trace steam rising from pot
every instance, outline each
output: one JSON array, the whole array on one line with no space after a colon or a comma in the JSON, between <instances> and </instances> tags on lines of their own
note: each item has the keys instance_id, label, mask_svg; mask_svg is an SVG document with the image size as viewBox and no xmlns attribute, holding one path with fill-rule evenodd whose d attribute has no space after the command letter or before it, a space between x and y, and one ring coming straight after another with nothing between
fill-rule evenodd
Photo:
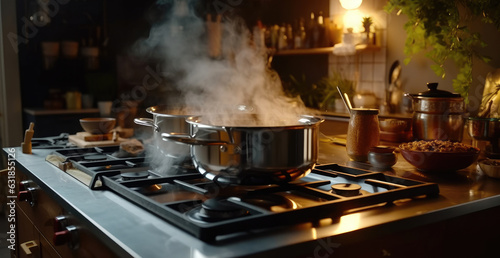
<instances>
[{"instance_id":1,"label":"steam rising from pot","mask_svg":"<svg viewBox=\"0 0 500 258\"><path fill-rule=\"evenodd\" d=\"M297 117L306 113L306 109L300 101L286 97L283 91L279 76L268 67L266 48L259 48L252 43L252 36L244 22L238 18L226 18L219 24L221 32L221 56L215 58L209 56L207 25L212 23L207 23L207 18L196 15L193 7L198 1L181 0L169 1L158 1L159 5L166 4L168 8L163 17L162 21L153 26L148 37L137 42L134 49L135 53L143 57L153 57L161 62L170 74L175 74L175 86L180 95L175 97L169 96L169 101L175 99L177 103L158 103L187 109L190 114L203 116L205 122L215 115L218 123L225 123L220 119L225 119L229 122L241 111L237 108L243 106L251 107L251 113L259 118L255 120L267 126L279 126L283 120L287 125L292 121L297 121ZM211 22L217 21L217 16L213 16Z\"/></svg>"}]
</instances>

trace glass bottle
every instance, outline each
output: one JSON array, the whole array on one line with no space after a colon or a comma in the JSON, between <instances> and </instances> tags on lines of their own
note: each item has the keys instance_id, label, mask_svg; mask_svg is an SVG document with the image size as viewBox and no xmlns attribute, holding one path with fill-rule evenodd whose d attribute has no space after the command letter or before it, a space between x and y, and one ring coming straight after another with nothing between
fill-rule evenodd
<instances>
[{"instance_id":1,"label":"glass bottle","mask_svg":"<svg viewBox=\"0 0 500 258\"><path fill-rule=\"evenodd\" d=\"M326 45L326 40L325 35L326 30L324 22L323 13L320 11L317 18L317 32L315 33L319 34L315 37L317 37L317 39L315 47L325 47Z\"/></svg>"},{"instance_id":2,"label":"glass bottle","mask_svg":"<svg viewBox=\"0 0 500 258\"><path fill-rule=\"evenodd\" d=\"M303 48L305 47L306 33L303 17L299 20L299 24L296 30L295 31L294 44L294 48L299 49Z\"/></svg>"},{"instance_id":3,"label":"glass bottle","mask_svg":"<svg viewBox=\"0 0 500 258\"><path fill-rule=\"evenodd\" d=\"M379 114L379 109L352 108L348 127L346 143L346 148L348 156L353 160L362 162L367 161L368 155L370 148L377 146L379 144L380 134L378 114Z\"/></svg>"},{"instance_id":4,"label":"glass bottle","mask_svg":"<svg viewBox=\"0 0 500 258\"><path fill-rule=\"evenodd\" d=\"M308 26L306 36L307 40L306 41L306 48L313 48L315 44L316 29L317 29L315 16L314 12L311 12L310 16L310 20Z\"/></svg>"}]
</instances>

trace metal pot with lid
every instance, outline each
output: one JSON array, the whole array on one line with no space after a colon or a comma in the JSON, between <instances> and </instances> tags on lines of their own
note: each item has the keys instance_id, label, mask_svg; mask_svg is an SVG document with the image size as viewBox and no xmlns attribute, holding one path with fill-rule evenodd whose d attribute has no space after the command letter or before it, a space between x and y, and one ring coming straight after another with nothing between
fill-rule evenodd
<instances>
[{"instance_id":1,"label":"metal pot with lid","mask_svg":"<svg viewBox=\"0 0 500 258\"><path fill-rule=\"evenodd\" d=\"M427 83L428 90L417 94L404 94L413 100L413 137L418 140L447 140L460 142L462 140L465 120L465 103L463 97L459 94L437 89L439 83Z\"/></svg>"}]
</instances>

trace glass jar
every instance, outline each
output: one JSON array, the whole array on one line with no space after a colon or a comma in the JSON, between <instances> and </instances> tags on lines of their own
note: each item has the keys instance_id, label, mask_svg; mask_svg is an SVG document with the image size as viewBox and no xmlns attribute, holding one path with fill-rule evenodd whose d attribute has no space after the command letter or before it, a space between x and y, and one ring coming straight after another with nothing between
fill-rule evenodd
<instances>
[{"instance_id":1,"label":"glass jar","mask_svg":"<svg viewBox=\"0 0 500 258\"><path fill-rule=\"evenodd\" d=\"M350 158L355 161L367 161L369 151L371 147L375 147L379 144L380 134L378 114L380 110L376 109L354 108L351 111L347 134L346 145L347 153Z\"/></svg>"}]
</instances>

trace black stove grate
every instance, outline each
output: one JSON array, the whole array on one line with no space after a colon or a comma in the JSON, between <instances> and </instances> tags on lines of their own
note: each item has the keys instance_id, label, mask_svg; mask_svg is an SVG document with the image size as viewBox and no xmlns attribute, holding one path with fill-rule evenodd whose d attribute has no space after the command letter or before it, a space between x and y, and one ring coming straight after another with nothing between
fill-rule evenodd
<instances>
[{"instance_id":1,"label":"black stove grate","mask_svg":"<svg viewBox=\"0 0 500 258\"><path fill-rule=\"evenodd\" d=\"M205 178L194 169L180 170L177 174L167 175L155 173L141 157L113 159L98 161L89 161L78 159L83 155L95 155L95 151L109 156L113 149L91 148L86 150L62 150L57 154L65 156L72 165L92 177L92 183L88 186L93 189L109 189L167 221L177 226L204 241L213 242L230 235L242 232L250 232L256 229L264 229L303 223L316 223L325 218L337 219L350 210L379 204L388 203L398 200L423 196L431 197L439 194L438 184L417 181L388 175L381 173L333 164L319 165L305 178L286 184L251 187L229 186L219 185ZM202 205L204 201L213 198L223 198L225 203L246 211L233 218L205 221L201 219L193 219L192 213ZM297 196L310 200L306 206L283 209L278 211L270 210L245 200L260 196L273 196L277 194ZM345 197L331 191L331 185L337 182L362 185L363 194ZM134 173L139 171L150 173L147 178L120 180L123 173ZM98 180L103 186L97 186Z\"/></svg>"}]
</instances>

